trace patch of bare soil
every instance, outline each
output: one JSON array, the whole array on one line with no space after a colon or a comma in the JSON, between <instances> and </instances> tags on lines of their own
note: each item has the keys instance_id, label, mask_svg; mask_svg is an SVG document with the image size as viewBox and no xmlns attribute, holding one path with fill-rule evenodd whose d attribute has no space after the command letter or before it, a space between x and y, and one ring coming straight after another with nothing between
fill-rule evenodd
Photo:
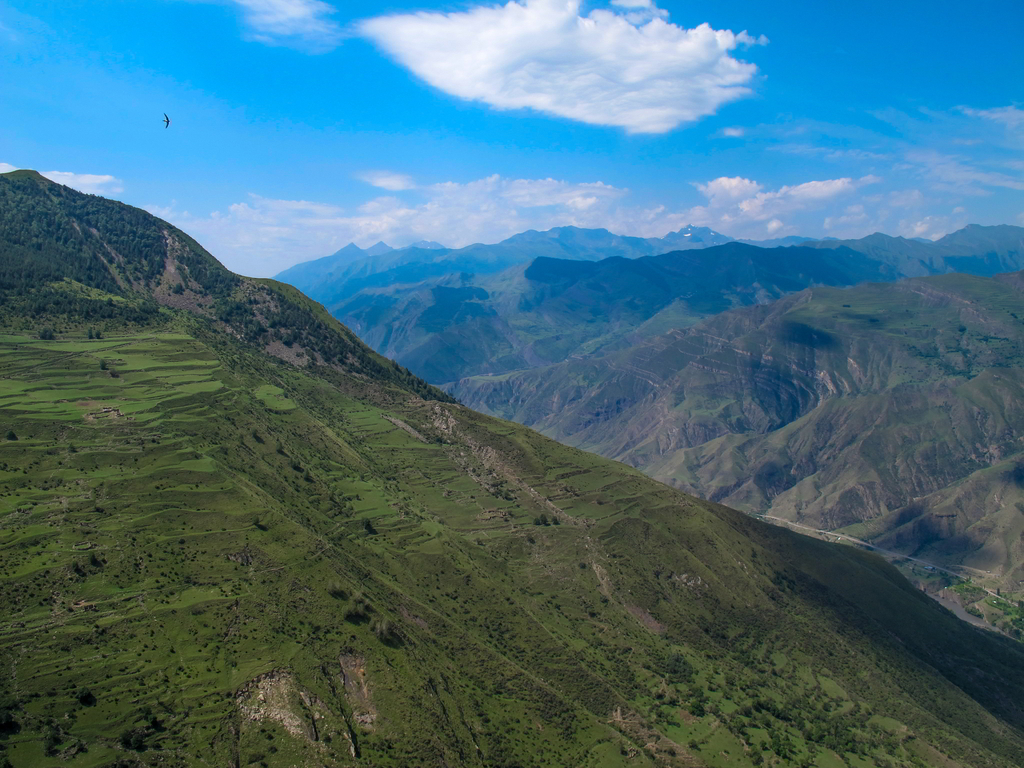
<instances>
[{"instance_id":1,"label":"patch of bare soil","mask_svg":"<svg viewBox=\"0 0 1024 768\"><path fill-rule=\"evenodd\" d=\"M313 737L304 719L299 712L300 693L291 673L283 670L276 670L255 678L236 692L236 700L242 717L254 721L272 720L281 724L290 735L312 741Z\"/></svg>"},{"instance_id":2,"label":"patch of bare soil","mask_svg":"<svg viewBox=\"0 0 1024 768\"><path fill-rule=\"evenodd\" d=\"M639 714L616 708L608 722L630 740L635 746L626 747L628 752L632 752L631 757L635 757L641 748L657 765L669 768L694 768L705 765L684 747L649 727Z\"/></svg>"},{"instance_id":3,"label":"patch of bare soil","mask_svg":"<svg viewBox=\"0 0 1024 768\"><path fill-rule=\"evenodd\" d=\"M285 345L281 340L275 340L266 345L265 350L267 353L282 360L298 367L304 367L308 365L311 359L306 351L299 344Z\"/></svg>"},{"instance_id":4,"label":"patch of bare soil","mask_svg":"<svg viewBox=\"0 0 1024 768\"><path fill-rule=\"evenodd\" d=\"M377 718L377 713L371 701L371 693L367 678L365 666L365 659L360 655L342 653L339 657L342 681L346 697L353 711L353 718L358 725L367 730L372 730Z\"/></svg>"},{"instance_id":5,"label":"patch of bare soil","mask_svg":"<svg viewBox=\"0 0 1024 768\"><path fill-rule=\"evenodd\" d=\"M649 612L644 609L634 605L625 605L626 610L637 619L649 630L659 635L665 633L666 627L655 619Z\"/></svg>"}]
</instances>

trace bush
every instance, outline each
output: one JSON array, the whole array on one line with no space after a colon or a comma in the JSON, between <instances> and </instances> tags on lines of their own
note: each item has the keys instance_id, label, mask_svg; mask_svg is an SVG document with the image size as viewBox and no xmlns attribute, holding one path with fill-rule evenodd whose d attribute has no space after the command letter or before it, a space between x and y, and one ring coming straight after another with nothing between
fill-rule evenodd
<instances>
[{"instance_id":1,"label":"bush","mask_svg":"<svg viewBox=\"0 0 1024 768\"><path fill-rule=\"evenodd\" d=\"M344 614L345 620L354 623L360 623L368 619L372 609L368 602L358 592L353 598L352 604L346 610Z\"/></svg>"},{"instance_id":2,"label":"bush","mask_svg":"<svg viewBox=\"0 0 1024 768\"><path fill-rule=\"evenodd\" d=\"M88 687L83 686L76 691L75 697L82 706L93 706L98 702L95 696Z\"/></svg>"},{"instance_id":3,"label":"bush","mask_svg":"<svg viewBox=\"0 0 1024 768\"><path fill-rule=\"evenodd\" d=\"M9 430L6 434L6 439L9 441L17 441L18 437L13 430Z\"/></svg>"},{"instance_id":4,"label":"bush","mask_svg":"<svg viewBox=\"0 0 1024 768\"><path fill-rule=\"evenodd\" d=\"M694 671L691 665L681 653L676 652L670 654L664 658L661 664L661 671L665 678L671 683L685 683L691 680Z\"/></svg>"},{"instance_id":5,"label":"bush","mask_svg":"<svg viewBox=\"0 0 1024 768\"><path fill-rule=\"evenodd\" d=\"M328 584L327 591L330 596L337 599L347 599L347 594L340 581L334 580Z\"/></svg>"},{"instance_id":6,"label":"bush","mask_svg":"<svg viewBox=\"0 0 1024 768\"><path fill-rule=\"evenodd\" d=\"M396 644L400 639L398 629L394 623L387 619L381 618L374 621L371 626L371 630L380 641L388 645Z\"/></svg>"},{"instance_id":7,"label":"bush","mask_svg":"<svg viewBox=\"0 0 1024 768\"><path fill-rule=\"evenodd\" d=\"M53 329L49 327L45 327L40 330L39 335L40 340L55 340L55 334Z\"/></svg>"},{"instance_id":8,"label":"bush","mask_svg":"<svg viewBox=\"0 0 1024 768\"><path fill-rule=\"evenodd\" d=\"M119 738L121 745L126 749L137 751L144 751L146 748L146 740L148 736L148 731L144 728L132 728L122 732Z\"/></svg>"}]
</instances>

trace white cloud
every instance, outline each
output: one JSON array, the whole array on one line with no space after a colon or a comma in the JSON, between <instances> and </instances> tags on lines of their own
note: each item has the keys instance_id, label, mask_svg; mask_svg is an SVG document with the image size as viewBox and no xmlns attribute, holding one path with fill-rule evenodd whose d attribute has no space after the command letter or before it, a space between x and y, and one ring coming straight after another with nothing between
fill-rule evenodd
<instances>
[{"instance_id":1,"label":"white cloud","mask_svg":"<svg viewBox=\"0 0 1024 768\"><path fill-rule=\"evenodd\" d=\"M733 138L739 138L745 136L745 130L741 127L725 127L721 132L723 136Z\"/></svg>"},{"instance_id":2,"label":"white cloud","mask_svg":"<svg viewBox=\"0 0 1024 768\"><path fill-rule=\"evenodd\" d=\"M111 175L85 174L62 171L44 171L39 174L52 181L85 193L101 195L117 194L123 191L122 181ZM20 169L19 167L0 161L0 173L6 173Z\"/></svg>"},{"instance_id":3,"label":"white cloud","mask_svg":"<svg viewBox=\"0 0 1024 768\"><path fill-rule=\"evenodd\" d=\"M100 195L116 194L123 191L122 181L110 175L82 174L60 171L47 171L40 174L54 182L73 188L81 192Z\"/></svg>"},{"instance_id":4,"label":"white cloud","mask_svg":"<svg viewBox=\"0 0 1024 768\"><path fill-rule=\"evenodd\" d=\"M990 194L987 188L996 187L1024 191L1024 179L1014 177L1000 172L982 170L956 156L943 154L934 150L913 150L906 154L907 161L936 182L936 189L970 195L981 195Z\"/></svg>"},{"instance_id":5,"label":"white cloud","mask_svg":"<svg viewBox=\"0 0 1024 768\"><path fill-rule=\"evenodd\" d=\"M761 185L751 180L740 177L721 177L704 184L696 184L697 188L710 200L712 205L716 206L729 201L749 199L761 191Z\"/></svg>"},{"instance_id":6,"label":"white cloud","mask_svg":"<svg viewBox=\"0 0 1024 768\"><path fill-rule=\"evenodd\" d=\"M917 237L929 239L934 241L951 232L961 228L967 224L965 219L952 220L944 216L926 216L920 219L901 220L898 225L898 234L908 238Z\"/></svg>"},{"instance_id":7,"label":"white cloud","mask_svg":"<svg viewBox=\"0 0 1024 768\"><path fill-rule=\"evenodd\" d=\"M845 209L842 215L837 217L831 216L824 219L823 226L825 230L830 232L838 228L847 228L864 224L869 218L864 205L859 204L849 206Z\"/></svg>"},{"instance_id":8,"label":"white cloud","mask_svg":"<svg viewBox=\"0 0 1024 768\"><path fill-rule=\"evenodd\" d=\"M716 227L736 237L759 237L765 234L771 235L796 234L798 229L785 223L786 218L803 211L819 210L830 205L838 198L853 192L863 186L880 182L876 176L866 176L859 179L844 178L812 181L767 191L757 182L741 177L722 177L696 186L708 200L708 205L695 207L675 216L677 221ZM831 221L827 219L826 229L833 223L839 223L839 217Z\"/></svg>"},{"instance_id":9,"label":"white cloud","mask_svg":"<svg viewBox=\"0 0 1024 768\"><path fill-rule=\"evenodd\" d=\"M367 171L358 175L359 179L368 183L376 187L390 191L399 191L413 189L417 186L414 181L410 176L389 171Z\"/></svg>"},{"instance_id":10,"label":"white cloud","mask_svg":"<svg viewBox=\"0 0 1024 768\"><path fill-rule=\"evenodd\" d=\"M971 116L978 117L1000 123L1010 130L1024 130L1024 110L1013 106L982 110L978 110L965 107L961 108L964 113Z\"/></svg>"},{"instance_id":11,"label":"white cloud","mask_svg":"<svg viewBox=\"0 0 1024 768\"><path fill-rule=\"evenodd\" d=\"M368 19L359 25L360 32L430 85L459 98L486 103L501 110L527 108L589 124L621 127L632 133L662 133L716 112L723 104L748 96L757 67L729 55L738 46L767 43L767 38L713 29L707 23L690 30L667 22L652 1L628 0L580 16L580 0L513 0L502 6L479 6L463 12L399 14Z\"/></svg>"},{"instance_id":12,"label":"white cloud","mask_svg":"<svg viewBox=\"0 0 1024 768\"><path fill-rule=\"evenodd\" d=\"M342 38L342 31L339 25L329 17L337 11L331 5L321 0L229 0L241 10L247 39L271 45L281 45L304 48L313 51L325 51L335 48Z\"/></svg>"},{"instance_id":13,"label":"white cloud","mask_svg":"<svg viewBox=\"0 0 1024 768\"><path fill-rule=\"evenodd\" d=\"M924 196L919 189L909 189L905 190L893 191L889 193L888 202L890 206L900 208L919 208L923 206L925 202Z\"/></svg>"}]
</instances>

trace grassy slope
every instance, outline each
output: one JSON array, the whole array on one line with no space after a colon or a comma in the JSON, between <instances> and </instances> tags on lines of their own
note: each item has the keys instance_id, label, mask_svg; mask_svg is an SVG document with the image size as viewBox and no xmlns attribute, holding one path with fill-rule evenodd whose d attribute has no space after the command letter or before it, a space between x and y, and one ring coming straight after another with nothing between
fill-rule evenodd
<instances>
[{"instance_id":1,"label":"grassy slope","mask_svg":"<svg viewBox=\"0 0 1024 768\"><path fill-rule=\"evenodd\" d=\"M844 291L819 288L765 307L728 313L685 332L672 332L634 350L494 380L483 378L461 383L454 393L465 401L539 428L553 436L644 468L651 475L740 508L783 516L817 528L841 529L917 555L999 572L1014 585L1024 558L1015 503L1022 497L1014 470L1020 452L1024 323L1019 319L1020 293L1006 281L949 274L895 285L867 285Z\"/></svg>"},{"instance_id":2,"label":"grassy slope","mask_svg":"<svg viewBox=\"0 0 1024 768\"><path fill-rule=\"evenodd\" d=\"M969 765L1011 765L1024 755L1019 702L1022 652L965 626L917 594L885 565L854 551L806 540L660 486L630 469L554 443L517 426L326 370L304 373L181 317L131 332L109 320L100 341L69 325L54 342L12 332L0 339L2 423L18 437L0 444L4 622L0 630L5 708L13 718L0 739L13 766L44 764L46 747L80 765L107 765L119 757L164 764L471 765L744 765L763 758L818 765L940 763L933 748Z\"/></svg>"}]
</instances>

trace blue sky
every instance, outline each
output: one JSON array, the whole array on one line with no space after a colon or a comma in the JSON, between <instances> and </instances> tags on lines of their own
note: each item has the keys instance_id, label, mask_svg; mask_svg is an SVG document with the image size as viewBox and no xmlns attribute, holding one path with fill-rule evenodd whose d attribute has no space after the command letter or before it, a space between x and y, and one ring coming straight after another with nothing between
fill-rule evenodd
<instances>
[{"instance_id":1,"label":"blue sky","mask_svg":"<svg viewBox=\"0 0 1024 768\"><path fill-rule=\"evenodd\" d=\"M875 231L934 238L970 222L1024 224L1024 4L1016 0L965 5L951 2L771 3L747 1L545 0L493 3L398 0L374 4L318 0L0 0L0 168L33 167L67 184L147 208L191 233L234 270L267 276L300 261L331 253L352 240L365 247L381 239L396 247L424 238L452 245L495 241L524 229L572 224L654 237L693 222L737 237L860 236Z\"/></svg>"}]
</instances>

